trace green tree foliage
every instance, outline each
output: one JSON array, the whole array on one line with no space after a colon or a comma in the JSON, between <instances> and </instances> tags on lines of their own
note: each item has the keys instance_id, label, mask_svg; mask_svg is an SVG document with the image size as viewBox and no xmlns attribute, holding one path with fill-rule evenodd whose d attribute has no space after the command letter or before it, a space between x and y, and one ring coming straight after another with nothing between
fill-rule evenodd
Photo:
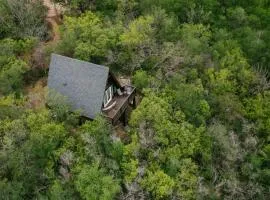
<instances>
[{"instance_id":1,"label":"green tree foliage","mask_svg":"<svg viewBox=\"0 0 270 200\"><path fill-rule=\"evenodd\" d=\"M6 95L13 92L19 92L22 87L23 83L23 76L25 72L29 69L28 65L25 61L21 59L16 57L24 53L28 53L33 47L35 44L35 39L31 38L22 40L16 40L10 39L6 39L0 40L0 44L1 48L0 53L0 94L5 95Z\"/></svg>"},{"instance_id":2,"label":"green tree foliage","mask_svg":"<svg viewBox=\"0 0 270 200\"><path fill-rule=\"evenodd\" d=\"M92 123L87 123L82 126L80 131L81 133L82 139L85 146L86 154L89 160L94 163L97 162L101 162L102 166L106 168L113 173L118 174L119 172L119 165L122 158L123 151L123 147L121 142L118 142L112 143L112 139L110 137L111 131L110 127L105 119L99 118Z\"/></svg>"},{"instance_id":3,"label":"green tree foliage","mask_svg":"<svg viewBox=\"0 0 270 200\"><path fill-rule=\"evenodd\" d=\"M24 111L23 104L24 101L20 99L14 99L16 98L12 95L8 95L10 96L1 97L0 100L0 120L3 120L7 118L10 119L17 119L23 112Z\"/></svg>"},{"instance_id":4,"label":"green tree foliage","mask_svg":"<svg viewBox=\"0 0 270 200\"><path fill-rule=\"evenodd\" d=\"M128 46L129 48L134 49L132 48L137 48L143 45L147 45L150 43L151 43L152 36L154 32L153 28L151 26L154 20L153 17L149 16L145 17L141 17L131 23L127 32L120 36L120 38L123 44Z\"/></svg>"},{"instance_id":5,"label":"green tree foliage","mask_svg":"<svg viewBox=\"0 0 270 200\"><path fill-rule=\"evenodd\" d=\"M70 7L71 9L78 10L81 12L85 12L88 9L90 9L94 7L95 3L93 0L54 0L54 2L62 4Z\"/></svg>"},{"instance_id":6,"label":"green tree foliage","mask_svg":"<svg viewBox=\"0 0 270 200\"><path fill-rule=\"evenodd\" d=\"M1 139L3 142L1 146L2 152L1 161L3 167L1 171L1 176L8 181L7 184L17 184L22 186L13 190L15 193L19 193L21 198L34 195L36 193L48 183L51 169L50 158L53 158L53 152L59 145L65 136L66 132L62 125L48 122L48 112L43 112L39 114L30 114L29 116L25 116L21 119L11 121L9 120L1 121ZM13 192L6 194L13 195ZM43 173L43 177L39 175ZM4 198L10 198L8 196ZM10 174L10 176L6 175Z\"/></svg>"},{"instance_id":7,"label":"green tree foliage","mask_svg":"<svg viewBox=\"0 0 270 200\"><path fill-rule=\"evenodd\" d=\"M188 200L193 198L192 194L196 193L197 178L196 180L197 167L195 163L193 164L194 168L188 172L184 173L184 168L191 167L186 163L185 158L194 156L200 151L205 157L207 149L205 149L201 138L204 134L204 127L196 128L187 122L186 123L184 114L180 111L174 112L171 106L166 100L151 93L147 93L137 110L133 113L130 123L135 128L136 136L133 137L133 142L125 150L125 154L128 158L124 166L128 181L130 182L132 177L140 177L141 181L139 181L142 187L149 191L152 196L157 199L168 198L172 195L176 195L180 197L186 197ZM141 167L148 170L144 176L132 171L137 165L138 160ZM147 160L148 165L144 166ZM189 162L194 163L190 159ZM134 181L138 180L133 178Z\"/></svg>"},{"instance_id":8,"label":"green tree foliage","mask_svg":"<svg viewBox=\"0 0 270 200\"><path fill-rule=\"evenodd\" d=\"M89 166L85 166L80 169L80 172L77 177L77 180L75 181L75 185L80 194L83 199L90 200L98 199L101 200L108 200L113 199L115 195L119 192L120 188L120 187L116 181L110 176L106 176L105 173L96 166L90 167L89 169Z\"/></svg>"},{"instance_id":9,"label":"green tree foliage","mask_svg":"<svg viewBox=\"0 0 270 200\"><path fill-rule=\"evenodd\" d=\"M23 0L19 1L13 0L0 0L0 38L9 37L15 38L34 37L38 37L42 39L46 37L47 28L44 22L44 19L46 15L46 9L43 5L43 2L40 0L35 1L29 0Z\"/></svg>"},{"instance_id":10,"label":"green tree foliage","mask_svg":"<svg viewBox=\"0 0 270 200\"><path fill-rule=\"evenodd\" d=\"M238 7L234 8L230 8L227 10L227 14L229 22L229 26L232 28L238 28L242 26L246 25L247 21L247 16L245 10L241 7Z\"/></svg>"},{"instance_id":11,"label":"green tree foliage","mask_svg":"<svg viewBox=\"0 0 270 200\"><path fill-rule=\"evenodd\" d=\"M205 92L202 84L200 79L195 80L195 83L189 84L191 83L185 83L185 82L184 78L180 76L177 76L172 78L170 86L172 87L171 93L173 94L172 97L174 97L171 102L174 106L176 110L182 110L185 114L188 120L189 120L195 124L200 125L204 123L210 116L210 107L208 103L205 98ZM196 77L196 71L194 71L195 75Z\"/></svg>"},{"instance_id":12,"label":"green tree foliage","mask_svg":"<svg viewBox=\"0 0 270 200\"><path fill-rule=\"evenodd\" d=\"M135 69L139 69L146 58L146 51L151 55L155 44L154 35L154 27L153 29L154 18L151 16L148 16L144 17L140 17L129 23L128 29L125 30L123 34L120 35L120 41L122 45L126 50L127 51L120 54L122 58L120 62L130 62L129 66L127 66L127 70L129 73L133 73Z\"/></svg>"},{"instance_id":13,"label":"green tree foliage","mask_svg":"<svg viewBox=\"0 0 270 200\"><path fill-rule=\"evenodd\" d=\"M0 183L1 199L150 199L229 199L269 199L270 159L269 135L270 131L270 85L269 81L270 11L269 1L233 0L116 0L93 1L89 0L54 0L64 6L65 11L61 28L61 39L53 50L61 54L108 66L122 75L129 75L132 83L138 88L140 104L132 113L125 134L120 133L100 116L92 121L85 121L80 118L80 112L71 112L67 99L57 94L47 98L48 108L32 110L28 107L27 94L23 94L24 74L34 64L28 60L37 41L30 36L42 38L46 36L46 28L44 24L46 11L40 1L25 0L21 1L9 0L0 0L0 163ZM119 135L124 138L125 144L120 141Z\"/></svg>"},{"instance_id":14,"label":"green tree foliage","mask_svg":"<svg viewBox=\"0 0 270 200\"><path fill-rule=\"evenodd\" d=\"M48 195L50 199L57 199L61 200L70 199L79 199L77 192L74 191L74 186L72 184L68 183L63 184L62 185L61 180L55 180L52 184L50 188L47 197ZM45 197L43 198L48 198L46 197Z\"/></svg>"},{"instance_id":15,"label":"green tree foliage","mask_svg":"<svg viewBox=\"0 0 270 200\"><path fill-rule=\"evenodd\" d=\"M193 0L189 1L185 0L159 0L155 1L151 0L145 0L147 1L140 0L140 7L143 12L147 12L149 7L156 6L160 7L164 9L169 13L171 13L177 16L179 20L179 21L184 22L194 23L207 22L207 20L210 20L211 12L216 8L217 2L218 1L212 0L203 0L198 2L198 1Z\"/></svg>"},{"instance_id":16,"label":"green tree foliage","mask_svg":"<svg viewBox=\"0 0 270 200\"><path fill-rule=\"evenodd\" d=\"M70 56L74 56L81 59L88 61L99 62L102 57L103 59L108 52L110 45L114 44L113 33L109 28L105 28L105 26L102 22L100 18L91 12L87 12L78 18L74 17L66 17L64 24L62 28L62 39L61 43L59 47L59 52Z\"/></svg>"},{"instance_id":17,"label":"green tree foliage","mask_svg":"<svg viewBox=\"0 0 270 200\"><path fill-rule=\"evenodd\" d=\"M180 166L179 171L176 178L177 189L177 193L180 198L187 199L196 199L197 187L198 178L197 177L197 165L190 159L184 159L180 162Z\"/></svg>"},{"instance_id":18,"label":"green tree foliage","mask_svg":"<svg viewBox=\"0 0 270 200\"><path fill-rule=\"evenodd\" d=\"M142 89L147 87L149 84L149 77L146 72L142 70L137 70L139 71L135 71L137 72L135 73L133 78L134 84L138 89L142 90Z\"/></svg>"},{"instance_id":19,"label":"green tree foliage","mask_svg":"<svg viewBox=\"0 0 270 200\"><path fill-rule=\"evenodd\" d=\"M208 29L208 28L201 24L195 24L197 25L189 24L184 24L182 29L181 30L182 39L187 47L188 48L190 49L190 53L200 53L207 52L207 51L209 47L209 43L211 35L211 33Z\"/></svg>"},{"instance_id":20,"label":"green tree foliage","mask_svg":"<svg viewBox=\"0 0 270 200\"><path fill-rule=\"evenodd\" d=\"M19 60L16 60L12 61L3 67L0 74L0 92L3 94L7 94L17 90L20 88L23 82L23 73L26 72L27 68L27 64L24 62Z\"/></svg>"},{"instance_id":21,"label":"green tree foliage","mask_svg":"<svg viewBox=\"0 0 270 200\"><path fill-rule=\"evenodd\" d=\"M144 179L143 179L142 183L141 183L143 187L150 192L151 192L156 199L162 199L171 195L173 190L174 182L170 177L163 172L159 170L154 173L150 172L147 173L147 177Z\"/></svg>"},{"instance_id":22,"label":"green tree foliage","mask_svg":"<svg viewBox=\"0 0 270 200\"><path fill-rule=\"evenodd\" d=\"M3 120L0 121L1 156L0 157L1 166L0 173L1 181L0 185L3 199L45 198L76 199L77 194L80 193L82 198L88 199L92 199L93 195L97 198L110 199L119 192L120 188L117 181L113 178L120 173L115 170L119 170L118 163L121 158L121 143L114 143L110 140L109 135L108 127L103 119L98 119L83 126L79 137L75 137L69 134L78 124L74 123L68 126L63 123L69 120L55 116L60 112L55 112L53 107L51 111L45 110L41 110L37 113L25 110L21 110L21 115L12 115L8 109L6 116L1 116ZM0 109L4 105L11 109L16 106L23 105L23 103L10 97L1 100ZM100 168L93 164L102 161ZM92 189L97 193L92 193L88 181L92 184ZM70 179L72 173L75 179ZM93 137L85 137L88 135L93 135ZM115 185L113 191L111 185ZM100 187L99 191L94 188ZM96 144L95 149L92 144ZM96 152L96 155L90 152ZM59 121L60 118L63 122Z\"/></svg>"},{"instance_id":23,"label":"green tree foliage","mask_svg":"<svg viewBox=\"0 0 270 200\"><path fill-rule=\"evenodd\" d=\"M70 8L72 12L77 13L83 13L89 10L102 12L106 14L113 14L117 7L117 1L111 0L98 1L92 0L52 0L56 3L60 3L60 4Z\"/></svg>"}]
</instances>

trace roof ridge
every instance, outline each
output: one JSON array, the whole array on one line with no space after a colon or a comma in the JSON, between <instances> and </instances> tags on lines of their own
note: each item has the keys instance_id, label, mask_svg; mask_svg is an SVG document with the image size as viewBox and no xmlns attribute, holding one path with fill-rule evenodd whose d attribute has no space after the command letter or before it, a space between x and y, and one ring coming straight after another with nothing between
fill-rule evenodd
<instances>
[{"instance_id":1,"label":"roof ridge","mask_svg":"<svg viewBox=\"0 0 270 200\"><path fill-rule=\"evenodd\" d=\"M63 57L62 58L69 60L71 60L84 63L94 65L95 67L104 68L108 70L109 72L110 70L110 68L106 66L93 63L87 61L81 60L74 58L69 57L54 53L50 54L53 56Z\"/></svg>"}]
</instances>

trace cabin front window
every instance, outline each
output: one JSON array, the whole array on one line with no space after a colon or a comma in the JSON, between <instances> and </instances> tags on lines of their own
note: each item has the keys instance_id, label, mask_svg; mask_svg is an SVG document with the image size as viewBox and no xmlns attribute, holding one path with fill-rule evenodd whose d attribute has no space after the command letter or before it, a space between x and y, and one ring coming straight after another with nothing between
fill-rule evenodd
<instances>
[{"instance_id":1,"label":"cabin front window","mask_svg":"<svg viewBox=\"0 0 270 200\"><path fill-rule=\"evenodd\" d=\"M108 104L109 104L112 99L113 95L113 86L111 86L105 91L103 103L105 108Z\"/></svg>"}]
</instances>

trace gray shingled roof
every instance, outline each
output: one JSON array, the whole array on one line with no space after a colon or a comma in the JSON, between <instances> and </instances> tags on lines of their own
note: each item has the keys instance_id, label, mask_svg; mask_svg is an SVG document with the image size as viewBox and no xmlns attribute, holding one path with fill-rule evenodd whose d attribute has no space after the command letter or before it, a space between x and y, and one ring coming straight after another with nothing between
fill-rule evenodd
<instances>
[{"instance_id":1,"label":"gray shingled roof","mask_svg":"<svg viewBox=\"0 0 270 200\"><path fill-rule=\"evenodd\" d=\"M66 57L60 55L52 54L51 59L49 72L48 83L49 91L55 91L59 93L64 96L66 96L73 110L82 110L82 115L92 119L101 111L105 89L109 72L109 68L102 66Z\"/></svg>"}]
</instances>

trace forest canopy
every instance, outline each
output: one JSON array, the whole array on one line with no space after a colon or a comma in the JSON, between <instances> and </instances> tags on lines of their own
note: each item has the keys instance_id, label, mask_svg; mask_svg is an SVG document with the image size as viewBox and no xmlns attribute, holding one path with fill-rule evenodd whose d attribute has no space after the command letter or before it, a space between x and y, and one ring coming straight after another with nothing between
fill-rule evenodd
<instances>
[{"instance_id":1,"label":"forest canopy","mask_svg":"<svg viewBox=\"0 0 270 200\"><path fill-rule=\"evenodd\" d=\"M0 199L84 199L88 200L139 199L159 200L168 199L182 200L203 199L270 199L270 24L270 0L264 0L119 0L53 0L63 11L58 23L59 39L55 41L54 27L46 20L47 8L42 0L0 0L0 194ZM129 77L133 85L137 87L140 104L132 113L127 126L124 130L126 138L122 140L114 135L116 129L101 116L92 121L82 119L79 112L70 112L70 107L61 99L53 99L49 106L36 106L44 101L37 96L46 84L50 53L55 53L107 66L118 75ZM38 84L34 91L28 89Z\"/></svg>"}]
</instances>

